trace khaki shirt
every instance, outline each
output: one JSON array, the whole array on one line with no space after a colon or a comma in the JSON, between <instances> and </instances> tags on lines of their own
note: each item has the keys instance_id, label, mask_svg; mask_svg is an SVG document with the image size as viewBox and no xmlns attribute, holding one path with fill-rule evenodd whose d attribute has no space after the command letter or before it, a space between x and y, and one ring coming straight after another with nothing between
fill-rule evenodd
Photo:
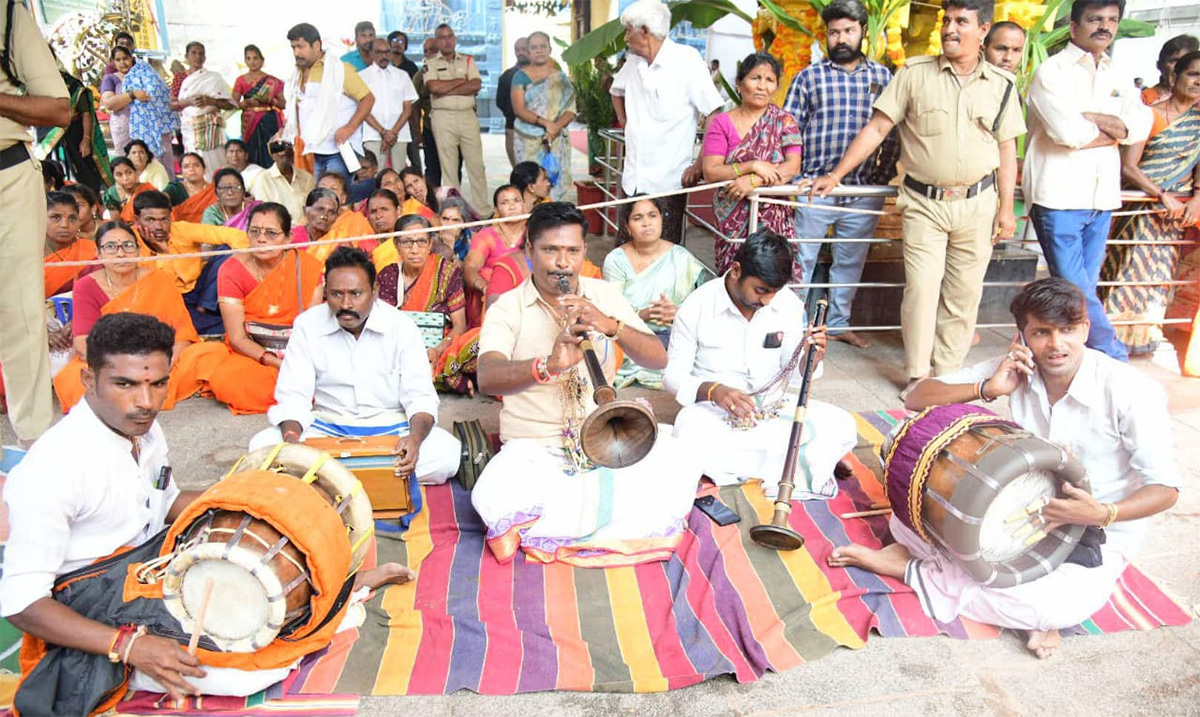
<instances>
[{"instance_id":1,"label":"khaki shirt","mask_svg":"<svg viewBox=\"0 0 1200 717\"><path fill-rule=\"evenodd\" d=\"M426 61L426 67L423 73L423 82L434 81L452 81L464 78L468 80L481 79L477 64L472 57L456 53L449 61L440 53ZM476 106L476 95L456 95L436 96L430 95L432 110L474 110Z\"/></svg>"},{"instance_id":2,"label":"khaki shirt","mask_svg":"<svg viewBox=\"0 0 1200 717\"><path fill-rule=\"evenodd\" d=\"M1017 88L1014 86L1002 113L1001 106L1006 89L1014 81L1012 75L981 60L973 74L960 86L948 59L940 56L911 58L886 87L873 106L897 124L901 147L901 160L908 174L923 183L946 187L971 185L999 167L999 144L1025 133ZM996 131L991 129L1000 116Z\"/></svg>"},{"instance_id":3,"label":"khaki shirt","mask_svg":"<svg viewBox=\"0 0 1200 717\"><path fill-rule=\"evenodd\" d=\"M13 13L11 61L17 78L25 84L24 92L10 82L6 73L0 70L0 93L68 99L69 94L47 44L29 10L19 2ZM19 142L32 142L32 137L28 128L6 117L0 117L0 149L5 149ZM0 8L0 47L8 36L6 14Z\"/></svg>"},{"instance_id":4,"label":"khaki shirt","mask_svg":"<svg viewBox=\"0 0 1200 717\"><path fill-rule=\"evenodd\" d=\"M479 356L493 352L501 354L506 360L520 361L548 355L561 328L554 310L541 296L530 278L519 286L503 295L488 309L479 338ZM500 416L501 441L526 438L554 446L562 445L563 410L561 380L535 385L519 393L505 396ZM580 277L580 293L606 315L625 323L626 329L649 333L648 329L616 285L601 280ZM616 371L614 342L602 336L592 338L592 343L610 382ZM585 365L581 362L578 366L587 385L583 402L583 416L596 409Z\"/></svg>"}]
</instances>

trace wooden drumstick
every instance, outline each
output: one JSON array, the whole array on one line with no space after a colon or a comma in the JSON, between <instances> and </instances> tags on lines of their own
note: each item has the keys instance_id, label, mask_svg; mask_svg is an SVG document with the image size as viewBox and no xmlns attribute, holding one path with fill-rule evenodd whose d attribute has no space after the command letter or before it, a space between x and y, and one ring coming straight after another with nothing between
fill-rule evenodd
<instances>
[{"instance_id":1,"label":"wooden drumstick","mask_svg":"<svg viewBox=\"0 0 1200 717\"><path fill-rule=\"evenodd\" d=\"M839 516L843 519L849 519L870 517L889 514L893 511L890 507L886 507L882 508L855 512L844 513Z\"/></svg>"},{"instance_id":2,"label":"wooden drumstick","mask_svg":"<svg viewBox=\"0 0 1200 717\"><path fill-rule=\"evenodd\" d=\"M214 579L210 577L205 580L201 600L196 613L194 626L187 650L188 654L195 655L197 651L200 638L203 632L203 624L207 610L215 584Z\"/></svg>"}]
</instances>

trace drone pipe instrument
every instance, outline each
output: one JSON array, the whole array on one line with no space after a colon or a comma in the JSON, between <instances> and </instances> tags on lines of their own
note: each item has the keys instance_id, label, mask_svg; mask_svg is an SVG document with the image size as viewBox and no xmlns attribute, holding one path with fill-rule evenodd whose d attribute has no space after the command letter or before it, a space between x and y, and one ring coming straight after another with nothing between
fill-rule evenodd
<instances>
[{"instance_id":1,"label":"drone pipe instrument","mask_svg":"<svg viewBox=\"0 0 1200 717\"><path fill-rule=\"evenodd\" d=\"M756 526L750 530L751 538L760 545L778 550L796 550L804 544L804 538L787 526L791 507L791 499L794 489L794 476L799 458L799 452L807 410L807 404L816 357L814 346L810 345L805 361L799 397L790 434L789 442L772 519L769 524ZM824 326L828 303L823 299L818 302L812 327L809 334Z\"/></svg>"},{"instance_id":2,"label":"drone pipe instrument","mask_svg":"<svg viewBox=\"0 0 1200 717\"><path fill-rule=\"evenodd\" d=\"M580 429L580 443L584 452L593 463L608 468L623 468L639 462L650 452L657 438L657 422L651 410L637 401L618 399L615 389L608 384L602 366L589 337L586 333L580 345L593 390L593 400L598 406L584 421ZM558 287L560 294L572 293L569 277L559 276Z\"/></svg>"}]
</instances>

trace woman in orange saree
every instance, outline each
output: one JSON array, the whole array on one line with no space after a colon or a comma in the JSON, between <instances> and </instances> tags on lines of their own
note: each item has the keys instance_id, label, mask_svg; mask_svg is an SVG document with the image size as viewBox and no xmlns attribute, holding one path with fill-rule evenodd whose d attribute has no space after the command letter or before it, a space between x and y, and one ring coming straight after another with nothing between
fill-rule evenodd
<instances>
[{"instance_id":1,"label":"woman in orange saree","mask_svg":"<svg viewBox=\"0 0 1200 717\"><path fill-rule=\"evenodd\" d=\"M55 375L53 383L63 411L67 413L85 394L80 372L86 365L86 336L100 316L122 312L144 313L155 317L174 328L176 335L167 397L162 410L170 410L176 402L197 393L202 387L200 376L206 374L211 363L223 359L227 353L222 345L214 342L201 342L171 274L135 262L107 263L100 270L79 279L74 288L73 342L75 355L67 365ZM102 257L111 259L132 258L138 256L138 243L131 227L123 222L107 222L97 231L97 244Z\"/></svg>"},{"instance_id":2,"label":"woman in orange saree","mask_svg":"<svg viewBox=\"0 0 1200 717\"><path fill-rule=\"evenodd\" d=\"M219 305L224 325L228 355L203 376L215 398L226 404L233 414L265 413L274 402L274 390L292 324L297 316L314 302L317 287L322 279L323 264L306 252L286 249L291 237L291 219L287 209L282 204L267 202L250 209L247 234L254 252L234 255L221 267L218 278Z\"/></svg>"},{"instance_id":3,"label":"woman in orange saree","mask_svg":"<svg viewBox=\"0 0 1200 717\"><path fill-rule=\"evenodd\" d=\"M205 180L206 164L198 153L190 152L183 155L181 162L181 179L169 183L163 191L170 197L173 205L171 220L195 223L201 223L205 211L217 201L215 185Z\"/></svg>"},{"instance_id":4,"label":"woman in orange saree","mask_svg":"<svg viewBox=\"0 0 1200 717\"><path fill-rule=\"evenodd\" d=\"M104 191L101 197L108 212L109 218L114 220L119 219L128 224L132 224L135 218L133 207L133 199L142 192L156 189L152 184L138 181L138 174L135 166L131 160L122 157L114 159L111 166L114 176L115 184Z\"/></svg>"},{"instance_id":5,"label":"woman in orange saree","mask_svg":"<svg viewBox=\"0 0 1200 717\"><path fill-rule=\"evenodd\" d=\"M93 268L85 266L49 266L57 262L89 261L95 259L97 255L95 242L79 236L79 222L78 205L73 196L64 192L52 192L47 195L47 226L44 253L44 282L46 299L71 290L76 279L83 273Z\"/></svg>"}]
</instances>

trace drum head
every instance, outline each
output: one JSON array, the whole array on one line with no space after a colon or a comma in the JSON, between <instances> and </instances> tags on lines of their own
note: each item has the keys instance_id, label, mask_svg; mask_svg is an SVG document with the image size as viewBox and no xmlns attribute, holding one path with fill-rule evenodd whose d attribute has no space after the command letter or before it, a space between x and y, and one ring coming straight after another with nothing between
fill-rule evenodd
<instances>
[{"instance_id":1,"label":"drum head","mask_svg":"<svg viewBox=\"0 0 1200 717\"><path fill-rule=\"evenodd\" d=\"M371 504L357 477L328 453L303 444L285 444L278 446L263 448L245 455L237 463L231 473L240 470L264 470L290 475L298 479L309 473L313 466L318 466L313 484L334 505L348 529L348 538L352 552L351 571L356 571L364 562L374 530L374 521Z\"/></svg>"}]
</instances>

